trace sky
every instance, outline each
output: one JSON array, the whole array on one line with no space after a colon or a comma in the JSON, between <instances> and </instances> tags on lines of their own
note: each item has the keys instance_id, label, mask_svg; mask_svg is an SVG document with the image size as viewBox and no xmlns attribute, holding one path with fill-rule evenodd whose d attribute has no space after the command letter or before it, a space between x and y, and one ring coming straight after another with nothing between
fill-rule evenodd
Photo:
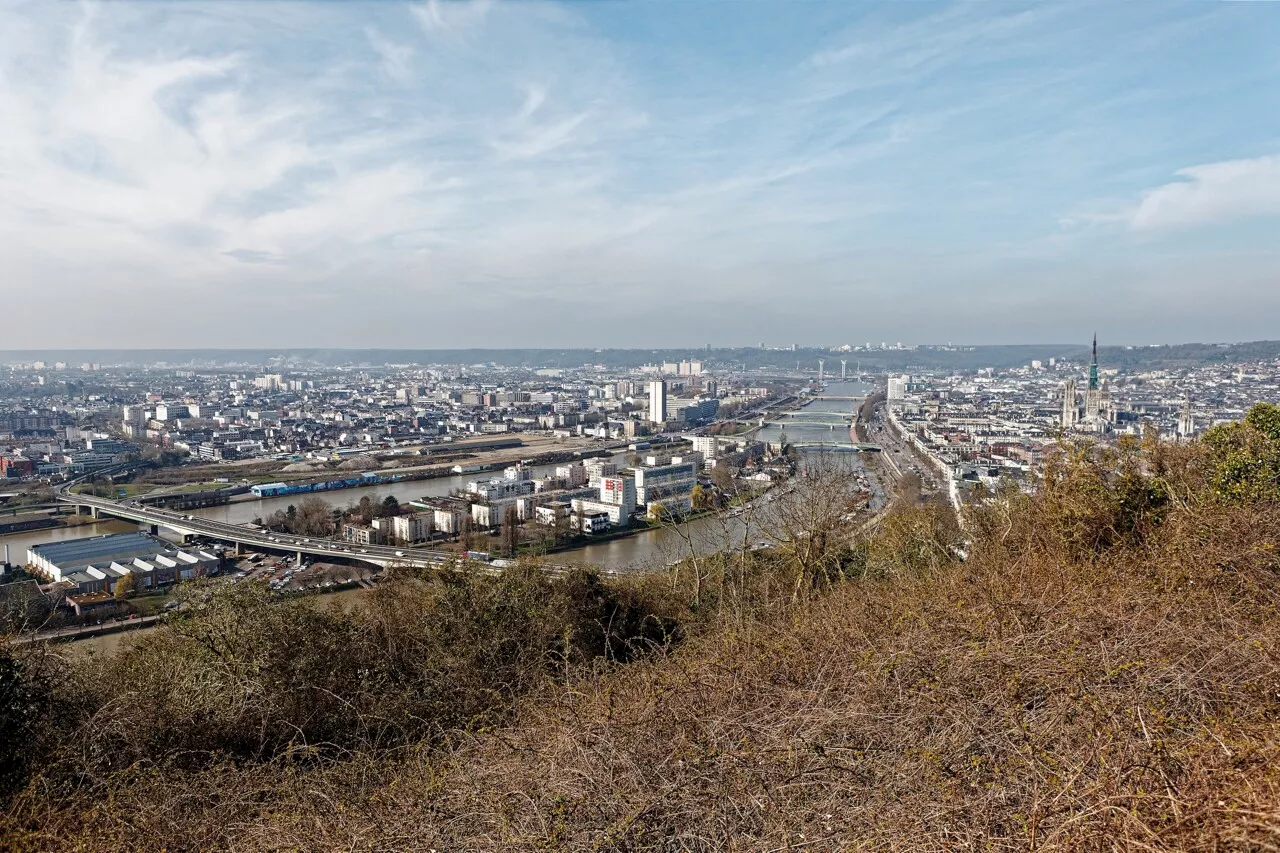
<instances>
[{"instance_id":1,"label":"sky","mask_svg":"<svg viewBox=\"0 0 1280 853\"><path fill-rule=\"evenodd\" d=\"M1163 343L1280 339L1280 3L1061 3L621 2L272 2L0 0L0 347L682 347L880 342L1051 343Z\"/></svg>"}]
</instances>

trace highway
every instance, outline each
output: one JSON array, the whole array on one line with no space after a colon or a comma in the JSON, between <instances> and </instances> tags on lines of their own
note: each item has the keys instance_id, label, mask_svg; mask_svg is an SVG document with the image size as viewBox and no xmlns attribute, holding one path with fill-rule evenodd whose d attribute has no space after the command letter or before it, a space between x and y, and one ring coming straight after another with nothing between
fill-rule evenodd
<instances>
[{"instance_id":1,"label":"highway","mask_svg":"<svg viewBox=\"0 0 1280 853\"><path fill-rule=\"evenodd\" d=\"M922 489L927 492L947 494L947 488L934 467L921 459L920 455L888 422L884 408L884 402L876 405L870 420L867 424L868 438L880 445L887 457L904 473L912 473L920 476Z\"/></svg>"},{"instance_id":2,"label":"highway","mask_svg":"<svg viewBox=\"0 0 1280 853\"><path fill-rule=\"evenodd\" d=\"M364 546L332 540L267 531L216 521L159 508L72 493L65 488L57 493L60 501L93 510L98 515L106 515L170 530L181 535L195 535L267 551L292 553L330 559L337 557L363 561L382 567L397 565L421 568L439 565L457 557L453 552L405 547L368 545Z\"/></svg>"}]
</instances>

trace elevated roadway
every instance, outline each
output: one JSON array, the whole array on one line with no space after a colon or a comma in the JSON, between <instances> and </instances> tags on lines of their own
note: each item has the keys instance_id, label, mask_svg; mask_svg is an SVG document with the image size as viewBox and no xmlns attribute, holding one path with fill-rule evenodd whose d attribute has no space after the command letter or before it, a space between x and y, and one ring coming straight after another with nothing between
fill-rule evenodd
<instances>
[{"instance_id":1,"label":"elevated roadway","mask_svg":"<svg viewBox=\"0 0 1280 853\"><path fill-rule=\"evenodd\" d=\"M457 557L453 552L378 545L359 545L333 540L285 534L207 519L157 507L118 502L113 500L72 493L64 490L57 493L60 501L90 510L94 517L108 516L136 522L151 527L154 532L165 529L182 536L198 536L264 551L294 553L301 560L303 556L331 559L335 557L363 561L383 568L393 565L421 568L441 565Z\"/></svg>"}]
</instances>

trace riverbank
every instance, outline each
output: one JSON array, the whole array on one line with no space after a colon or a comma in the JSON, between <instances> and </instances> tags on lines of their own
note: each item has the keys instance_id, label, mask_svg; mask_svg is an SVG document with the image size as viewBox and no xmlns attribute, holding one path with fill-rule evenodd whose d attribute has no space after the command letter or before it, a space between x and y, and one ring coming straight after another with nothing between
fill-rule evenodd
<instances>
[{"instance_id":1,"label":"riverbank","mask_svg":"<svg viewBox=\"0 0 1280 853\"><path fill-rule=\"evenodd\" d=\"M321 496L357 488L400 485L405 483L452 478L458 476L456 465L441 464L422 467L413 467L386 469L377 472L378 480L371 482L360 482L351 477L352 486L331 486L327 488L309 492L299 491L285 497L300 498L310 494ZM475 463L476 469L465 472L469 475L479 476L519 462L526 462L530 465L555 465L616 454L627 448L625 444L573 450L561 450L541 453L520 459L506 459ZM221 505L234 505L252 503L279 496L275 495L258 496L250 492L229 496ZM292 485L302 485L309 481L332 483L345 481L326 480L318 474L280 481ZM469 456L448 460L455 463L459 459L476 458ZM328 474L338 474L336 470Z\"/></svg>"}]
</instances>

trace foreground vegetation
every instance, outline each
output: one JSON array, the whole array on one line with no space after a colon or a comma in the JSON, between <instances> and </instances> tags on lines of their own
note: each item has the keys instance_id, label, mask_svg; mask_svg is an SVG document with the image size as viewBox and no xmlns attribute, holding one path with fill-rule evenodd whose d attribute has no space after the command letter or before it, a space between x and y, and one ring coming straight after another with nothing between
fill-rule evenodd
<instances>
[{"instance_id":1,"label":"foreground vegetation","mask_svg":"<svg viewBox=\"0 0 1280 853\"><path fill-rule=\"evenodd\" d=\"M1215 430L1198 445L1074 449L1049 465L1036 494L1001 493L967 512L963 534L942 507L900 507L871 538L805 537L766 552L728 551L687 562L669 576L605 584L587 574L551 579L526 568L495 578L458 573L396 579L360 611L317 610L239 586L223 591L192 586L185 614L116 659L88 663L47 650L7 651L0 669L0 720L7 803L0 834L9 849L328 850L679 850L838 849L1253 850L1280 847L1280 409L1259 406L1242 425Z\"/></svg>"}]
</instances>

